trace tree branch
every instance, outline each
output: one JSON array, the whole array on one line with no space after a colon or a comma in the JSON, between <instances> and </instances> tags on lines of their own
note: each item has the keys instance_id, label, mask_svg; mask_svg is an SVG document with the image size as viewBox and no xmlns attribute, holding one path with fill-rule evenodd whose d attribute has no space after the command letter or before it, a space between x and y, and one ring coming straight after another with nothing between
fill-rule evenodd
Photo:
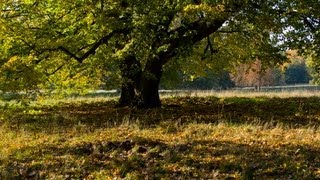
<instances>
[{"instance_id":1,"label":"tree branch","mask_svg":"<svg viewBox=\"0 0 320 180\"><path fill-rule=\"evenodd\" d=\"M244 5L240 3L236 3L226 7L225 14L221 17L210 21L202 19L188 24L185 24L167 33L167 37L172 37L160 43L159 47L166 45L170 45L165 51L159 52L156 56L158 60L163 65L169 61L169 59L177 55L178 53L178 48L189 45L192 45L200 41L206 37L219 30L227 20L242 9Z\"/></svg>"},{"instance_id":2,"label":"tree branch","mask_svg":"<svg viewBox=\"0 0 320 180\"><path fill-rule=\"evenodd\" d=\"M162 61L162 65L163 65L168 62L168 60L178 54L177 49L185 45L190 44L194 44L199 41L210 35L218 30L228 18L229 17L214 20L210 23L209 23L205 21L192 23L187 29L182 28L178 30L179 37L171 39L167 44L169 44L169 49L168 47L166 51L158 53L158 59ZM186 31L187 33L189 31L194 32L189 35L185 35Z\"/></svg>"},{"instance_id":3,"label":"tree branch","mask_svg":"<svg viewBox=\"0 0 320 180\"><path fill-rule=\"evenodd\" d=\"M97 49L103 44L106 44L114 35L119 34L126 34L130 33L130 29L128 28L124 28L126 29L118 29L113 31L107 35L98 40L96 43L94 43L92 47L86 52L81 56L77 56L76 54L71 52L71 51L66 48L62 46L60 46L56 49L63 52L76 60L80 63L81 63L87 58L91 55L93 55L95 54Z\"/></svg>"},{"instance_id":4,"label":"tree branch","mask_svg":"<svg viewBox=\"0 0 320 180\"><path fill-rule=\"evenodd\" d=\"M65 66L65 64L61 65L56 69L52 72L45 74L48 76L52 76L53 75Z\"/></svg>"}]
</instances>

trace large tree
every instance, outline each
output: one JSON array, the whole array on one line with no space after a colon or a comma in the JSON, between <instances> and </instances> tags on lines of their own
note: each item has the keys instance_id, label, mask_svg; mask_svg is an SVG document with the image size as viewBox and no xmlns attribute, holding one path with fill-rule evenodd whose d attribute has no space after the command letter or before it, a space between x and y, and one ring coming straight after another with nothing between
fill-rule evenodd
<instances>
[{"instance_id":1,"label":"large tree","mask_svg":"<svg viewBox=\"0 0 320 180\"><path fill-rule=\"evenodd\" d=\"M39 84L54 79L58 82L72 84L71 77L78 77L88 81L92 80L91 76L103 76L101 71L105 68L114 68L115 63L120 70L121 82L121 90L120 105L136 105L144 107L157 107L161 105L158 91L163 69L174 62L187 63L199 63L203 58L186 59L194 55L195 49L204 48L204 54L211 54L215 59L222 60L221 65L248 59L262 59L267 64L283 60L279 51L281 46L273 41L282 35L287 28L294 28L294 25L309 27L310 33L318 32L319 19L309 6L303 7L299 1L290 0L280 1L266 0L262 1L238 0L97 0L12 0L1 3L0 36L1 40L0 83L2 90L15 90L39 88ZM295 17L298 22L292 22Z\"/></svg>"}]
</instances>

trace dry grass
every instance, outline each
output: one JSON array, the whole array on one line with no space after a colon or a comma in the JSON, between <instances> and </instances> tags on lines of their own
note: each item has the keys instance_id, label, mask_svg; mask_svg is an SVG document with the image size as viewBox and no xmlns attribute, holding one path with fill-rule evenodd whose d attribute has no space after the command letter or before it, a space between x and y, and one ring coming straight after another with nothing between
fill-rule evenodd
<instances>
[{"instance_id":1,"label":"dry grass","mask_svg":"<svg viewBox=\"0 0 320 180\"><path fill-rule=\"evenodd\" d=\"M255 91L251 91L231 90L224 90L220 91L212 90L189 90L191 91L185 90L187 91L174 91L170 93L164 93L162 94L162 98L178 97L204 97L213 96L221 98L232 97L278 97L282 98L297 97L320 97L320 91L304 90L281 91L275 92L277 91L269 91L271 92L265 91L260 91L262 92Z\"/></svg>"},{"instance_id":2,"label":"dry grass","mask_svg":"<svg viewBox=\"0 0 320 180\"><path fill-rule=\"evenodd\" d=\"M2 106L3 111L0 130L0 176L4 179L100 179L116 178L139 179L143 178L152 179L216 179L234 178L239 179L276 179L313 179L320 178L320 102L318 97L292 97L288 98L266 97L225 97L179 97L163 99L163 108L148 110L142 110L126 108L113 108L116 102L111 100L106 101L102 98L85 100L45 101L32 104L28 107L10 106Z\"/></svg>"}]
</instances>

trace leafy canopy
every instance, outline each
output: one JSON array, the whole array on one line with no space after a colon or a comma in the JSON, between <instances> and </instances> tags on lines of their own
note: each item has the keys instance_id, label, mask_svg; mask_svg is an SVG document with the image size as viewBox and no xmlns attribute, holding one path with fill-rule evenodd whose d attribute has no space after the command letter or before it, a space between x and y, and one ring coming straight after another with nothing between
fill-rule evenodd
<instances>
[{"instance_id":1,"label":"leafy canopy","mask_svg":"<svg viewBox=\"0 0 320 180\"><path fill-rule=\"evenodd\" d=\"M0 89L5 91L46 88L92 88L101 85L102 81L119 79L120 75L118 67L128 55L134 55L141 65L142 70L146 71L149 61L159 60L165 70L170 69L174 71L179 68L186 74L200 75L206 69L224 70L242 62L260 60L266 65L281 63L286 59L280 52L286 48L291 47L302 49L315 57L319 57L319 2L315 0L308 1L286 0L282 1L268 0L264 1L236 0L156 0L150 1L140 0L13 0L0 2L0 54Z\"/></svg>"}]
</instances>

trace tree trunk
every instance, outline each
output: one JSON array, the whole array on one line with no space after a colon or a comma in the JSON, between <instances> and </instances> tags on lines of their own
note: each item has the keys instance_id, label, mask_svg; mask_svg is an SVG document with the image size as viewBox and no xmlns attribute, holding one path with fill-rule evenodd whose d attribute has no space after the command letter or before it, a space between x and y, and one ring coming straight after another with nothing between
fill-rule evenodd
<instances>
[{"instance_id":1,"label":"tree trunk","mask_svg":"<svg viewBox=\"0 0 320 180\"><path fill-rule=\"evenodd\" d=\"M153 108L160 107L161 103L159 93L159 86L162 73L162 66L159 61L155 60L149 60L146 65L144 71L142 72L140 63L136 59L134 56L130 56L125 59L124 63L120 66L122 78L123 80L121 88L121 96L119 100L119 106L135 106L141 108Z\"/></svg>"},{"instance_id":2,"label":"tree trunk","mask_svg":"<svg viewBox=\"0 0 320 180\"><path fill-rule=\"evenodd\" d=\"M158 79L150 78L149 75L146 75L142 77L141 88L141 94L142 102L140 105L140 107L147 108L153 108L160 107L161 105L161 103L159 93L159 87L160 79Z\"/></svg>"},{"instance_id":3,"label":"tree trunk","mask_svg":"<svg viewBox=\"0 0 320 180\"><path fill-rule=\"evenodd\" d=\"M147 62L145 69L142 75L141 84L142 105L145 108L153 108L160 107L161 103L159 93L159 86L162 74L162 66L159 60L154 59Z\"/></svg>"},{"instance_id":4,"label":"tree trunk","mask_svg":"<svg viewBox=\"0 0 320 180\"><path fill-rule=\"evenodd\" d=\"M119 101L119 106L135 106L138 104L140 97L140 89L139 89L142 73L140 61L139 63L134 56L128 56L120 66L121 74L122 78L121 93Z\"/></svg>"},{"instance_id":5,"label":"tree trunk","mask_svg":"<svg viewBox=\"0 0 320 180\"><path fill-rule=\"evenodd\" d=\"M122 83L121 90L121 92L119 102L119 106L133 106L134 104L134 100L135 102L136 97L134 89L134 86L131 84Z\"/></svg>"}]
</instances>

